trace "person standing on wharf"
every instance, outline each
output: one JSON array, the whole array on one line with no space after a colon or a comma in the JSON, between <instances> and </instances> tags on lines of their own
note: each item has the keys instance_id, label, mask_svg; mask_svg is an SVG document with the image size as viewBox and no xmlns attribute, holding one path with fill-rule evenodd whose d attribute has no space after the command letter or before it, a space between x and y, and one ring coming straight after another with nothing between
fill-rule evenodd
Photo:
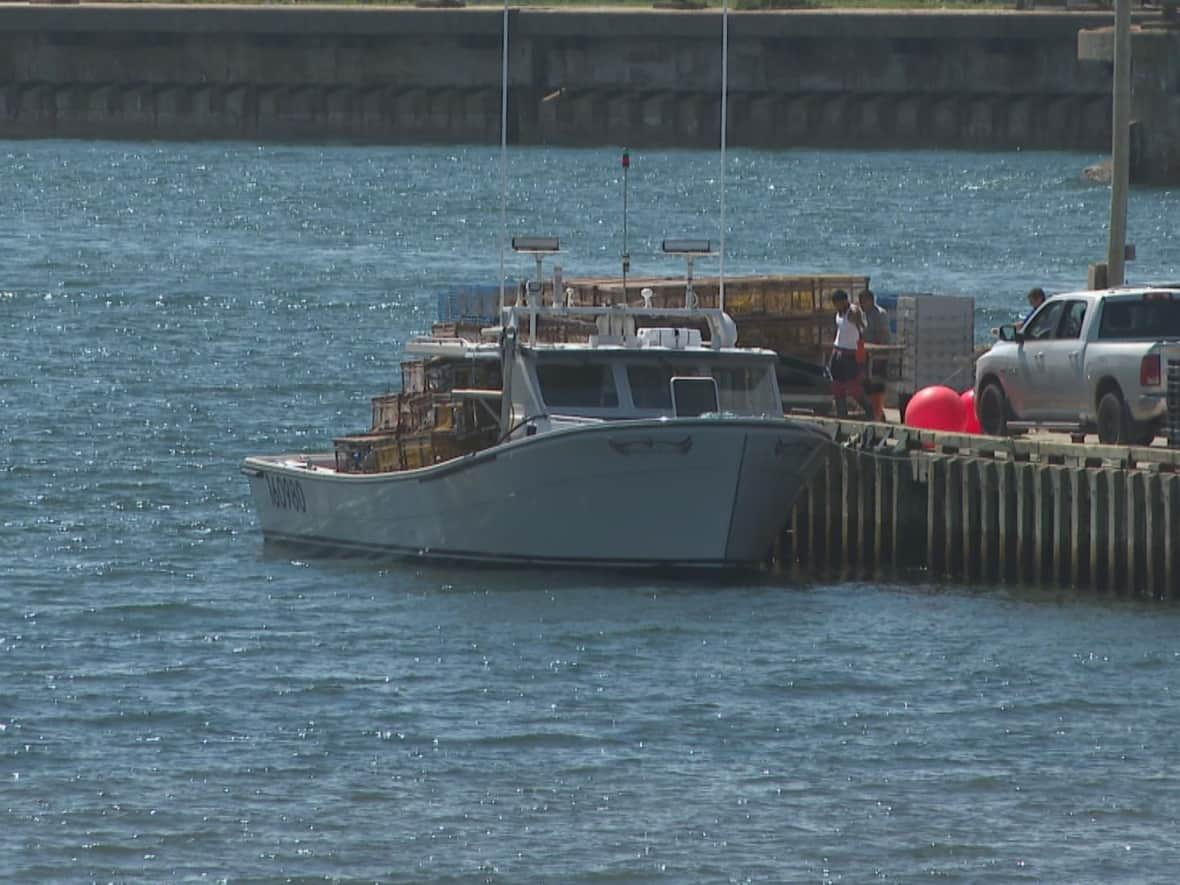
<instances>
[{"instance_id":1,"label":"person standing on wharf","mask_svg":"<svg viewBox=\"0 0 1180 885\"><path fill-rule=\"evenodd\" d=\"M883 423L886 419L884 406L888 371L888 357L879 351L870 355L862 364L865 373L863 386L873 410L872 420ZM864 319L864 325L861 331L862 338L867 344L884 345L891 345L891 335L886 312L878 305L874 293L866 288L858 293L857 299L861 314Z\"/></svg>"},{"instance_id":2,"label":"person standing on wharf","mask_svg":"<svg viewBox=\"0 0 1180 885\"><path fill-rule=\"evenodd\" d=\"M848 415L846 398L852 397L865 413L865 420L873 420L873 409L864 392L861 381L862 367L858 359L858 352L864 329L864 317L858 309L851 305L848 293L840 288L831 295L836 312L835 321L836 331L829 367L832 378L832 390L837 416L843 418Z\"/></svg>"}]
</instances>

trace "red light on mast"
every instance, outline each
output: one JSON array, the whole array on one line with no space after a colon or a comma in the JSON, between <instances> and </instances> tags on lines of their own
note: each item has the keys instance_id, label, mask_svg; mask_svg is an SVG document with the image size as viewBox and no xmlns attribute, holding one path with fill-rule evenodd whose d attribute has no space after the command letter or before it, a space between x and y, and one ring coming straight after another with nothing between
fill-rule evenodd
<instances>
[{"instance_id":1,"label":"red light on mast","mask_svg":"<svg viewBox=\"0 0 1180 885\"><path fill-rule=\"evenodd\" d=\"M629 168L630 162L629 157L629 153L625 150L622 155L622 167L625 169Z\"/></svg>"}]
</instances>

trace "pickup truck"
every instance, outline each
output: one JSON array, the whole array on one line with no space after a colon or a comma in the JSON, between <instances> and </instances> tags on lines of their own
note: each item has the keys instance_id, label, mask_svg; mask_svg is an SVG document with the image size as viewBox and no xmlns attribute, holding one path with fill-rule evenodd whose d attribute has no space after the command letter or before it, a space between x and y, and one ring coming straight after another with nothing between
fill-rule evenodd
<instances>
[{"instance_id":1,"label":"pickup truck","mask_svg":"<svg viewBox=\"0 0 1180 885\"><path fill-rule=\"evenodd\" d=\"M1162 429L1167 417L1167 373L1169 361L1180 361L1180 284L1065 293L1050 296L1022 325L1004 325L997 330L998 340L976 363L975 407L985 433L997 435L1037 426L1080 434L1096 431L1101 443L1147 445Z\"/></svg>"}]
</instances>

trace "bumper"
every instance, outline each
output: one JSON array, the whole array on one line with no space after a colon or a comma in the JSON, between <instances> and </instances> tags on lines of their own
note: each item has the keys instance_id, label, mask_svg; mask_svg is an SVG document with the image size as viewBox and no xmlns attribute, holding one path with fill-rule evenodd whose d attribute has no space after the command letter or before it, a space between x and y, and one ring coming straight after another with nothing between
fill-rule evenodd
<instances>
[{"instance_id":1,"label":"bumper","mask_svg":"<svg viewBox=\"0 0 1180 885\"><path fill-rule=\"evenodd\" d=\"M1158 393L1142 394L1132 400L1131 406L1132 416L1136 421L1153 421L1165 418L1167 413L1167 398L1166 393L1162 391Z\"/></svg>"}]
</instances>

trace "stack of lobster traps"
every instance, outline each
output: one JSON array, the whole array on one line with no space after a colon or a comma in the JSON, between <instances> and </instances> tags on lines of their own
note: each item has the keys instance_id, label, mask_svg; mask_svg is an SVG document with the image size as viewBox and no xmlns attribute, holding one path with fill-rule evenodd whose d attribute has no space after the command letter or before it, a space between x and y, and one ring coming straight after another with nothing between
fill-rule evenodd
<instances>
[{"instance_id":1,"label":"stack of lobster traps","mask_svg":"<svg viewBox=\"0 0 1180 885\"><path fill-rule=\"evenodd\" d=\"M501 387L500 364L493 360L459 360L436 357L402 362L402 391L372 398L372 424L368 432L335 438L336 468L342 473L378 473L421 468L488 447L496 442L499 434L499 406L489 403L489 396L470 396L472 392L492 393Z\"/></svg>"},{"instance_id":2,"label":"stack of lobster traps","mask_svg":"<svg viewBox=\"0 0 1180 885\"><path fill-rule=\"evenodd\" d=\"M817 363L825 362L834 329L831 296L836 290L844 290L853 298L870 284L869 276L841 274L813 274L809 275L753 275L726 277L724 308L735 321L742 346L767 348L782 354ZM631 278L625 290L617 277L571 279L566 282L570 302L583 305L642 304L644 290L650 290L650 305L657 308L685 307L686 282L684 278ZM699 307L718 307L720 284L716 276L695 279L692 287Z\"/></svg>"}]
</instances>

